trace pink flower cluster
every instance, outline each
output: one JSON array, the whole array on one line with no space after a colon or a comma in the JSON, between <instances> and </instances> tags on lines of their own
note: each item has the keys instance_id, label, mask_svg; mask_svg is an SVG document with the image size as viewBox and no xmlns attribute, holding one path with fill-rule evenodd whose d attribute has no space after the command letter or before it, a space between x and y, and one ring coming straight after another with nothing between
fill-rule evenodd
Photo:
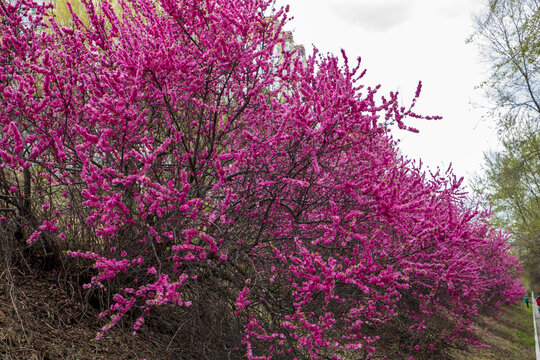
<instances>
[{"instance_id":1,"label":"pink flower cluster","mask_svg":"<svg viewBox=\"0 0 540 360\"><path fill-rule=\"evenodd\" d=\"M470 325L481 307L513 302L521 295L520 266L508 243L508 235L489 226L489 212L468 206L460 181L450 171L430 173L399 155L390 131L392 124L414 131L405 121L425 118L412 111L422 84L408 109L399 106L397 92L381 97L377 87L364 86L359 64L351 67L344 52L341 56L313 54L304 60L296 50L286 51L282 31L288 9L273 10L270 0L207 0L202 7L194 0L133 0L120 3L122 14L116 13L110 1L102 1L99 9L85 0L88 23L73 13L73 28L60 27L48 12L52 5L22 0L0 7L0 102L0 155L3 167L43 174L40 200L44 218L27 241L37 242L42 232L78 250L67 254L92 262L97 274L86 287L107 287L113 278L123 285L114 292L113 305L102 314L111 318L101 331L107 331L130 312L141 313L132 327L140 332L152 308L169 305L190 307L194 286L215 293L227 284L229 310L245 325L243 347L248 359L295 358L338 358L346 353L373 354L392 350L382 339L385 327L400 321L410 341L397 350L412 356L420 350L434 351L438 342L472 339ZM452 324L435 342L429 335L429 324L440 317Z\"/></svg>"}]
</instances>

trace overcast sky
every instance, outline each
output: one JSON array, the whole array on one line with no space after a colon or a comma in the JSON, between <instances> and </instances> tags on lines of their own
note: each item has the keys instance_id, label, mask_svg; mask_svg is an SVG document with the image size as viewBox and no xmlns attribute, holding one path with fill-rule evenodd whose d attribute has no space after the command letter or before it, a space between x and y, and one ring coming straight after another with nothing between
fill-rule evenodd
<instances>
[{"instance_id":1,"label":"overcast sky","mask_svg":"<svg viewBox=\"0 0 540 360\"><path fill-rule=\"evenodd\" d=\"M446 169L451 162L455 173L468 179L482 167L484 151L496 148L497 142L492 124L480 118L485 111L478 106L487 104L480 91L475 89L486 76L485 66L481 63L476 46L464 42L472 32L473 14L481 4L481 0L451 0L445 1L417 0L280 0L280 4L289 3L291 15L295 17L286 28L293 31L295 42L304 45L309 54L313 44L322 52L338 53L342 47L347 53L350 60L361 55L363 67L367 69L365 83L369 85L381 84L385 91L399 90L405 103L412 98L419 80L423 81L423 91L417 105L417 111L425 115L441 115L445 119L437 121L413 120L409 124L419 129L419 134L396 132L395 136L401 139L400 147L403 154L415 159L420 159L431 168L439 167Z\"/></svg>"}]
</instances>

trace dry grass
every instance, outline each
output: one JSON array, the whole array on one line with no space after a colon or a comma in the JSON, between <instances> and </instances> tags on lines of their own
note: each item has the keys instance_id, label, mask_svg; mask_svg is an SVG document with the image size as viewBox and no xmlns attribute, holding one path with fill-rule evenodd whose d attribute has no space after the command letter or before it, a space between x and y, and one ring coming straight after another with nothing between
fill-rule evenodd
<instances>
[{"instance_id":1,"label":"dry grass","mask_svg":"<svg viewBox=\"0 0 540 360\"><path fill-rule=\"evenodd\" d=\"M84 300L66 292L56 278L24 274L15 269L4 268L0 275L0 359L29 359L42 360L65 359L75 360L92 359L170 359L171 355L162 351L147 339L131 336L126 330L114 329L98 342L93 339L97 328L102 325L96 317L96 312L87 306L81 306ZM532 308L528 309L521 303L515 306L509 307L497 318L491 318L487 315L480 318L476 326L487 331L479 331L479 339L490 348L477 348L473 347L451 350L448 358L454 360L513 359L526 360L534 360L534 333L532 321Z\"/></svg>"},{"instance_id":2,"label":"dry grass","mask_svg":"<svg viewBox=\"0 0 540 360\"><path fill-rule=\"evenodd\" d=\"M487 330L479 332L479 337L483 343L489 346L489 348L481 348L471 347L464 349L454 349L451 354L453 360L479 360L504 359L535 360L534 339L534 329L532 319L532 307L527 308L523 302L516 305L508 307L496 318L486 315L481 317L477 323L477 328Z\"/></svg>"},{"instance_id":3,"label":"dry grass","mask_svg":"<svg viewBox=\"0 0 540 360\"><path fill-rule=\"evenodd\" d=\"M99 341L95 341L96 330L103 324L98 320L96 311L83 304L84 300L65 292L55 278L46 278L29 274L21 274L14 268L1 270L0 279L0 358L8 360L30 359L35 360L49 360L64 359L68 360L119 359L170 359L166 355L161 353L144 339L132 336L126 331L114 329Z\"/></svg>"}]
</instances>

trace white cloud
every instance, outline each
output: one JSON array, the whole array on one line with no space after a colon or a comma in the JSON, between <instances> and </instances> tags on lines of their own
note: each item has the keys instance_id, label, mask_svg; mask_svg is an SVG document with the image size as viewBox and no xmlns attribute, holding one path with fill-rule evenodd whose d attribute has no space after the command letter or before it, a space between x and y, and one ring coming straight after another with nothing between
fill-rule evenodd
<instances>
[{"instance_id":1,"label":"white cloud","mask_svg":"<svg viewBox=\"0 0 540 360\"><path fill-rule=\"evenodd\" d=\"M414 0L358 0L353 2L347 1L338 1L332 5L332 9L340 20L350 24L362 27L368 30L380 32L387 30L406 21L411 16L414 4Z\"/></svg>"},{"instance_id":2,"label":"white cloud","mask_svg":"<svg viewBox=\"0 0 540 360\"><path fill-rule=\"evenodd\" d=\"M367 69L367 74L362 83L369 86L382 84L381 95L390 90L399 90L404 103L408 104L414 94L418 80L422 80L424 87L416 108L417 112L424 115L442 115L445 119L435 122L411 119L406 121L408 125L419 128L420 133L394 132L395 137L402 139L400 146L404 155L421 160L433 170L438 166L444 169L452 162L457 176L467 176L479 170L483 160L483 151L497 148L497 140L488 124L481 120L482 110L470 107L470 100L480 104L486 100L474 89L485 77L484 69L478 60L475 45L465 44L465 40L471 33L472 18L471 11L482 5L483 0L452 0L444 2L436 0L277 0L283 3L291 2L291 13L296 19L290 24L295 30L295 41L305 44L309 52L310 44L314 44L323 52L339 53L340 48L345 49L350 60L362 55L362 67Z\"/></svg>"},{"instance_id":3,"label":"white cloud","mask_svg":"<svg viewBox=\"0 0 540 360\"><path fill-rule=\"evenodd\" d=\"M466 1L462 0L456 0L452 1L448 1L437 3L438 7L438 11L440 15L445 18L454 18L468 13L468 7Z\"/></svg>"}]
</instances>

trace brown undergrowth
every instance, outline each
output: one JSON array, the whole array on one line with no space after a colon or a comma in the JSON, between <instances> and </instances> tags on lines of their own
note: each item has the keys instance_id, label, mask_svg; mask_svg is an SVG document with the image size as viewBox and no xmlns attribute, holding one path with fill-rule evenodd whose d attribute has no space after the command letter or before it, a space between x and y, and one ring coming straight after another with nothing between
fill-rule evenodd
<instances>
[{"instance_id":1,"label":"brown undergrowth","mask_svg":"<svg viewBox=\"0 0 540 360\"><path fill-rule=\"evenodd\" d=\"M227 351L219 350L229 347L229 343L239 343L239 339L234 339L234 319L227 319L221 311L213 315L217 319L210 319L212 309L218 310L216 302L208 298L209 305L200 299L201 308L193 307L190 313L171 313L154 319L140 335L132 336L130 326L122 327L122 323L112 329L99 341L94 340L96 333L106 322L97 316L104 304L97 303L85 292L81 292L81 286L86 280L72 276L84 274L86 269L66 269L67 261L52 266L45 261L39 261L28 264L18 256L4 256L0 266L0 359L65 360L108 359L214 359L216 354L226 355ZM479 340L490 348L463 347L441 352L425 354L418 358L426 359L430 358L456 360L511 359L534 360L534 339L532 323L532 308L528 309L522 304L506 308L498 317L488 313L479 318L476 327L483 330L478 332ZM210 327L221 334L206 334L192 329L202 329L200 321L214 325ZM390 323L385 342L398 341L399 337L390 335L394 333ZM381 355L393 359L401 358L386 353ZM221 344L217 340L221 338L229 339ZM194 312L203 317L195 319ZM229 351L227 358L237 351Z\"/></svg>"},{"instance_id":2,"label":"brown undergrowth","mask_svg":"<svg viewBox=\"0 0 540 360\"><path fill-rule=\"evenodd\" d=\"M68 360L99 359L170 359L153 348L152 343L131 335L128 331L117 328L110 331L99 341L94 340L97 330L103 325L94 309L75 293L69 294L51 273L21 273L19 269L3 267L0 278L0 359L16 359L49 360L64 359Z\"/></svg>"},{"instance_id":3,"label":"brown undergrowth","mask_svg":"<svg viewBox=\"0 0 540 360\"><path fill-rule=\"evenodd\" d=\"M146 336L134 337L127 328L115 327L99 341L94 340L97 329L103 325L102 320L97 317L98 312L75 292L71 293L64 288L53 272L24 274L16 268L3 268L0 277L0 359L26 359L47 360L66 359L70 360L99 359L174 359L174 354L165 352ZM478 332L479 339L490 348L463 347L450 351L448 359L459 360L514 359L527 360L534 360L534 342L531 309L526 309L523 304L506 308L496 319L488 314L482 316L476 324L478 328L486 330Z\"/></svg>"}]
</instances>

